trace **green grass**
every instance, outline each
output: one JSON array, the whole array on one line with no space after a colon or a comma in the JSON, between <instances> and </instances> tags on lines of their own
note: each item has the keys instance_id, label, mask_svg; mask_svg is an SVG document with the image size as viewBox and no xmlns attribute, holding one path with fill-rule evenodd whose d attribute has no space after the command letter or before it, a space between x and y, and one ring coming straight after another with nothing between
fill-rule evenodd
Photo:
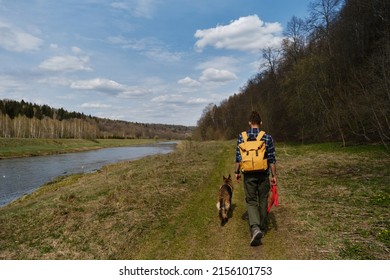
<instances>
[{"instance_id":1,"label":"green grass","mask_svg":"<svg viewBox=\"0 0 390 280\"><path fill-rule=\"evenodd\" d=\"M298 220L292 231L307 244L306 237L312 235L311 250L312 258L339 259L388 259L389 246L385 236L389 229L389 198L390 160L389 153L381 147L369 146L362 146L332 149L328 149L329 144L324 145L314 145L303 147L295 146L281 157L283 161L282 178L284 182L286 191L285 196L289 203L296 204ZM377 235L385 237L381 240Z\"/></svg>"},{"instance_id":2,"label":"green grass","mask_svg":"<svg viewBox=\"0 0 390 280\"><path fill-rule=\"evenodd\" d=\"M233 174L235 141L215 142L191 142L183 141L174 153L147 157L143 159L106 166L96 173L63 177L0 209L0 259L389 259L389 200L390 157L388 152L380 147L364 146L343 148L334 144L321 144L304 146L277 144L279 206L273 208L270 214L269 230L264 238L262 246L253 248L249 246L250 237L246 217L243 186L234 182L232 218L221 228L215 203L217 192L224 175Z\"/></svg>"}]
</instances>

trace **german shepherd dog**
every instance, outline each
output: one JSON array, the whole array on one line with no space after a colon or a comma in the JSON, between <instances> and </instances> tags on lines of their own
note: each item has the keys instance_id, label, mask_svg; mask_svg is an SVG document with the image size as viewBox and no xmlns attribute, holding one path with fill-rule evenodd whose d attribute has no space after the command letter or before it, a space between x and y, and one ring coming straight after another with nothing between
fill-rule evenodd
<instances>
[{"instance_id":1,"label":"german shepherd dog","mask_svg":"<svg viewBox=\"0 0 390 280\"><path fill-rule=\"evenodd\" d=\"M218 194L217 206L219 213L219 217L221 221L221 226L222 226L227 223L229 217L228 216L231 205L233 192L233 187L232 180L230 174L227 178L223 175L223 182L224 182L219 189Z\"/></svg>"}]
</instances>

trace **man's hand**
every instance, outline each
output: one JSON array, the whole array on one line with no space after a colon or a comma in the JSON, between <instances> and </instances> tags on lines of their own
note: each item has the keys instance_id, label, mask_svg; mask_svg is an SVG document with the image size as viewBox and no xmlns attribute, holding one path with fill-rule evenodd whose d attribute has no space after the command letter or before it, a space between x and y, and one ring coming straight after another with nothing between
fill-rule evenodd
<instances>
[{"instance_id":1,"label":"man's hand","mask_svg":"<svg viewBox=\"0 0 390 280\"><path fill-rule=\"evenodd\" d=\"M240 183L241 175L242 174L235 174L236 179L238 183Z\"/></svg>"},{"instance_id":2,"label":"man's hand","mask_svg":"<svg viewBox=\"0 0 390 280\"><path fill-rule=\"evenodd\" d=\"M277 185L277 181L276 176L272 176L271 179L271 184L273 185Z\"/></svg>"},{"instance_id":3,"label":"man's hand","mask_svg":"<svg viewBox=\"0 0 390 280\"><path fill-rule=\"evenodd\" d=\"M234 174L235 173L236 180L239 184L240 182L241 175L240 172L240 164L241 163L237 162L235 164L235 170Z\"/></svg>"},{"instance_id":4,"label":"man's hand","mask_svg":"<svg viewBox=\"0 0 390 280\"><path fill-rule=\"evenodd\" d=\"M271 176L271 184L275 185L277 184L276 173L276 165L274 164L270 164Z\"/></svg>"}]
</instances>

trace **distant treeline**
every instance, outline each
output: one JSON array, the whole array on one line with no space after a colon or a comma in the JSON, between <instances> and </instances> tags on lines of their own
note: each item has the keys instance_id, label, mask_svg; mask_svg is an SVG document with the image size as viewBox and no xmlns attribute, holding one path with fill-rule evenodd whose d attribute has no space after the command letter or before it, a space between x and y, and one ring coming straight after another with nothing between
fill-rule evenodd
<instances>
[{"instance_id":1,"label":"distant treeline","mask_svg":"<svg viewBox=\"0 0 390 280\"><path fill-rule=\"evenodd\" d=\"M205 108L193 137L199 139L235 139L240 131L248 127L247 118L251 110L258 110L263 119L264 129L272 134L278 141L298 141L303 142L326 141L342 141L343 143L380 142L387 146L390 139L390 1L376 0L317 0L309 4L309 16L305 19L292 17L287 26L285 34L286 38L280 49L262 49L263 57L266 62L255 77L250 78L247 83L238 93L217 105L211 104Z\"/></svg>"},{"instance_id":2,"label":"distant treeline","mask_svg":"<svg viewBox=\"0 0 390 280\"><path fill-rule=\"evenodd\" d=\"M83 138L87 139L106 138L146 138L175 139L183 139L191 135L192 129L184 126L160 124L149 124L137 123L99 118L85 115L86 114L75 112L69 112L62 108L56 109L46 105L33 104L29 102L4 99L0 101L0 137L31 138Z\"/></svg>"}]
</instances>

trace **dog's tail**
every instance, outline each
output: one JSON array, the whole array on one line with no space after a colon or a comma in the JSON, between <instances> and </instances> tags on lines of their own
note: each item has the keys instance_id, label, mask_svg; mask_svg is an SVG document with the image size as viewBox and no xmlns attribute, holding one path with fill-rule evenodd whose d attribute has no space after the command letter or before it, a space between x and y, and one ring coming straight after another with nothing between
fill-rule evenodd
<instances>
[{"instance_id":1,"label":"dog's tail","mask_svg":"<svg viewBox=\"0 0 390 280\"><path fill-rule=\"evenodd\" d=\"M222 198L219 198L221 199L217 202L217 206L216 204L218 210L220 210L224 208L224 203Z\"/></svg>"},{"instance_id":2,"label":"dog's tail","mask_svg":"<svg viewBox=\"0 0 390 280\"><path fill-rule=\"evenodd\" d=\"M229 204L227 205L226 206L227 201L225 199L221 198L219 202L220 206L219 210L219 214L221 218L222 221L226 221L228 218L227 213L229 208Z\"/></svg>"},{"instance_id":3,"label":"dog's tail","mask_svg":"<svg viewBox=\"0 0 390 280\"><path fill-rule=\"evenodd\" d=\"M224 200L221 198L219 202L220 208L220 209L224 209L225 207Z\"/></svg>"}]
</instances>

